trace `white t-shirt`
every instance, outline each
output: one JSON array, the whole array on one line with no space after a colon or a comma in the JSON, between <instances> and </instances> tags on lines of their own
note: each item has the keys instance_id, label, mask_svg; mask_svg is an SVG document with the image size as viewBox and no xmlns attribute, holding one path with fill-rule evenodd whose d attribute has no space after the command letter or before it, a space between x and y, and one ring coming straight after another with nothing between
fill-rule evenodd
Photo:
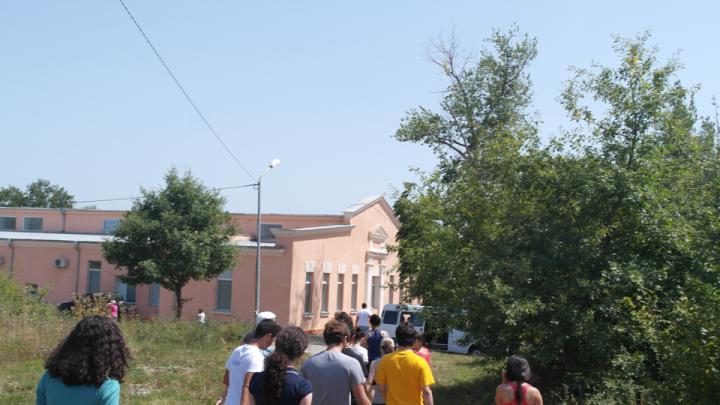
<instances>
[{"instance_id":1,"label":"white t-shirt","mask_svg":"<svg viewBox=\"0 0 720 405\"><path fill-rule=\"evenodd\" d=\"M372 314L368 309L364 308L359 311L357 315L358 317L358 326L362 326L369 327L369 318Z\"/></svg>"},{"instance_id":2,"label":"white t-shirt","mask_svg":"<svg viewBox=\"0 0 720 405\"><path fill-rule=\"evenodd\" d=\"M358 344L355 344L351 346L348 346L349 349L360 356L365 364L368 364L368 353L367 349L363 347Z\"/></svg>"},{"instance_id":3,"label":"white t-shirt","mask_svg":"<svg viewBox=\"0 0 720 405\"><path fill-rule=\"evenodd\" d=\"M246 373L250 372L253 373L262 372L264 369L264 357L259 348L251 345L243 345L236 348L227 360L225 367L229 372L229 383L227 395L225 399L225 404L240 404L242 399L243 385Z\"/></svg>"},{"instance_id":4,"label":"white t-shirt","mask_svg":"<svg viewBox=\"0 0 720 405\"><path fill-rule=\"evenodd\" d=\"M197 314L197 319L199 323L205 323L206 314L203 312L201 312Z\"/></svg>"}]
</instances>

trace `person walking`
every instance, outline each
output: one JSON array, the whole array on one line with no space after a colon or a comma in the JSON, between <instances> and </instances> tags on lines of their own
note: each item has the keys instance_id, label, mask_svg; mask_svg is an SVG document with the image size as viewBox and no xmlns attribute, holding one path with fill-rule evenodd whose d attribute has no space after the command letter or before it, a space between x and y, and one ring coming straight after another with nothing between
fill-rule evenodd
<instances>
[{"instance_id":1,"label":"person walking","mask_svg":"<svg viewBox=\"0 0 720 405\"><path fill-rule=\"evenodd\" d=\"M351 393L358 405L371 405L367 397L364 386L365 378L358 361L342 353L347 343L350 334L347 325L343 322L334 319L327 322L324 328L323 337L327 346L326 350L315 355L305 361L300 374L311 382L313 389L313 396L312 405L349 405Z\"/></svg>"},{"instance_id":2,"label":"person walking","mask_svg":"<svg viewBox=\"0 0 720 405\"><path fill-rule=\"evenodd\" d=\"M416 333L414 326L409 321L399 325L396 330L397 350L390 354L383 356L377 367L377 372L375 378L376 383L387 405L430 405L434 403L431 386L435 381L429 366L426 361L412 351L412 347L415 341Z\"/></svg>"},{"instance_id":3,"label":"person walking","mask_svg":"<svg viewBox=\"0 0 720 405\"><path fill-rule=\"evenodd\" d=\"M114 300L110 300L108 304L109 309L110 311L111 319L117 321L119 316L119 307L116 301Z\"/></svg>"},{"instance_id":4,"label":"person walking","mask_svg":"<svg viewBox=\"0 0 720 405\"><path fill-rule=\"evenodd\" d=\"M413 349L417 355L421 357L427 361L428 365L430 365L430 357L431 353L427 345L424 333L419 333L416 337L415 342L413 346Z\"/></svg>"},{"instance_id":5,"label":"person walking","mask_svg":"<svg viewBox=\"0 0 720 405\"><path fill-rule=\"evenodd\" d=\"M372 314L369 320L371 329L367 335L367 340L366 338L368 353L368 359L370 363L375 360L381 356L380 347L382 340L389 337L388 333L380 329L381 320L378 315Z\"/></svg>"},{"instance_id":6,"label":"person walking","mask_svg":"<svg viewBox=\"0 0 720 405\"><path fill-rule=\"evenodd\" d=\"M382 356L371 363L367 383L366 382L368 395L371 400L373 405L382 405L386 402L377 388L375 378L377 371L377 366L384 355L390 354L394 351L395 345L394 340L390 338L383 338L381 345L381 352Z\"/></svg>"},{"instance_id":7,"label":"person walking","mask_svg":"<svg viewBox=\"0 0 720 405\"><path fill-rule=\"evenodd\" d=\"M203 309L198 309L198 313L196 317L197 321L201 324L205 324L206 322L206 315Z\"/></svg>"},{"instance_id":8,"label":"person walking","mask_svg":"<svg viewBox=\"0 0 720 405\"><path fill-rule=\"evenodd\" d=\"M264 357L261 351L272 345L273 342L280 331L281 327L271 320L266 320L259 323L255 329L254 336L250 343L239 346L232 352L227 361L225 367L225 374L223 380L225 387L225 393L216 403L216 405L223 403L235 405L250 405L250 400L249 387L253 374L264 371Z\"/></svg>"},{"instance_id":9,"label":"person walking","mask_svg":"<svg viewBox=\"0 0 720 405\"><path fill-rule=\"evenodd\" d=\"M249 388L252 405L312 405L312 386L310 382L299 375L294 366L300 361L308 345L307 337L302 329L292 326L283 329L277 336L275 344L275 351L265 359L265 370L252 376Z\"/></svg>"},{"instance_id":10,"label":"person walking","mask_svg":"<svg viewBox=\"0 0 720 405\"><path fill-rule=\"evenodd\" d=\"M543 405L543 400L540 391L526 382L531 378L531 372L528 361L524 358L518 355L513 355L507 361L505 370L502 373L502 383L496 387L495 405Z\"/></svg>"},{"instance_id":11,"label":"person walking","mask_svg":"<svg viewBox=\"0 0 720 405\"><path fill-rule=\"evenodd\" d=\"M362 303L361 307L362 309L357 313L356 322L355 326L361 328L366 336L369 329L369 318L373 313L367 309L367 303Z\"/></svg>"},{"instance_id":12,"label":"person walking","mask_svg":"<svg viewBox=\"0 0 720 405\"><path fill-rule=\"evenodd\" d=\"M36 388L36 405L118 405L120 400L120 385L123 381L130 357L129 352L118 324L109 318L98 316L91 316L80 321L63 341L54 349L45 362L46 371L41 378Z\"/></svg>"}]
</instances>

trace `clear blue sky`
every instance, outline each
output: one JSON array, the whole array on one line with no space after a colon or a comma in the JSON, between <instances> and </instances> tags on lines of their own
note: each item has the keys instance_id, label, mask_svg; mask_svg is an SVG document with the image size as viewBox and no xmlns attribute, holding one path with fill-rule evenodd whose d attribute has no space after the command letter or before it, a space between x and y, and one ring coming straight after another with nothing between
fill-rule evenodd
<instances>
[{"instance_id":1,"label":"clear blue sky","mask_svg":"<svg viewBox=\"0 0 720 405\"><path fill-rule=\"evenodd\" d=\"M567 124L557 99L570 65L588 67L591 61L614 64L610 34L629 36L650 28L664 58L679 50L685 68L680 77L687 84L703 84L696 101L701 112L709 114L711 97L720 94L720 59L718 52L720 2L602 1L509 1L505 2L457 1L309 2L287 1L244 2L232 1L125 1L202 111L249 170L259 174L273 157L281 159L283 164L264 177L263 212L338 214L347 205L369 194L389 194L404 181L415 178L408 167L431 168L435 162L431 152L420 146L400 143L391 138L406 110L421 105L434 108L445 82L440 74L426 59L425 50L432 39L454 31L466 49L478 49L494 27L507 28L513 23L539 39L539 56L532 66L536 109L543 120L541 132L545 140ZM49 1L22 0L0 2L0 186L23 186L41 177L64 186L80 200L135 196L140 186L158 187L167 168L189 169L208 186L233 186L252 181L231 159L203 125L153 55L117 0ZM251 189L225 191L230 212L254 212L257 197ZM125 209L130 202L98 203L98 208Z\"/></svg>"}]
</instances>

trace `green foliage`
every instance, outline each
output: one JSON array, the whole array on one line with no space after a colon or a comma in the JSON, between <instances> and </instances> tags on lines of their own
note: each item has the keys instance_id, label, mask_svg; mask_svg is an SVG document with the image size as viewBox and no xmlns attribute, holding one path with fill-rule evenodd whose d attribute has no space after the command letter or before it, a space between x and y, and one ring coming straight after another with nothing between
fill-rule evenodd
<instances>
[{"instance_id":1,"label":"green foliage","mask_svg":"<svg viewBox=\"0 0 720 405\"><path fill-rule=\"evenodd\" d=\"M48 180L43 179L39 179L27 186L25 192L14 186L0 188L0 206L9 207L29 207L52 208L72 208L74 203L74 196L70 195L63 187L51 184Z\"/></svg>"},{"instance_id":2,"label":"green foliage","mask_svg":"<svg viewBox=\"0 0 720 405\"><path fill-rule=\"evenodd\" d=\"M712 385L720 363L717 351L719 331L720 286L717 248L720 234L717 128L709 120L698 119L690 90L675 80L676 60L658 66L656 51L647 47L647 34L632 40L616 39L615 48L621 63L615 68L596 66L590 70L577 69L562 96L562 103L579 127L541 149L534 140L532 122L521 107L504 123L481 124L489 142L474 144L478 150L459 155L450 166L445 152L438 150L439 167L419 184L407 184L394 208L402 223L399 238L400 271L411 295L434 307L463 308L453 321L466 326L487 353L501 357L517 351L529 357L549 399L585 402L703 402L720 400ZM480 59L496 57L498 65L525 66L531 48L520 45L514 32L493 35L496 54L483 53ZM482 82L494 82L495 71L481 68L487 62L450 75ZM429 114L420 119L414 113L416 134L429 127L437 115ZM489 111L505 104L501 97L479 98ZM465 100L460 86L449 86L445 99ZM467 138L476 130L465 124L455 128ZM529 86L515 106L528 106ZM502 50L504 46L527 51L507 55ZM441 140L428 140L435 148L446 148ZM446 115L453 102L440 105ZM398 137L411 142L429 138ZM409 128L404 120L400 132Z\"/></svg>"},{"instance_id":3,"label":"green foliage","mask_svg":"<svg viewBox=\"0 0 720 405\"><path fill-rule=\"evenodd\" d=\"M182 288L191 280L208 280L233 267L236 255L235 248L229 245L229 238L235 231L223 209L224 199L215 191L209 190L188 172L181 178L173 168L165 175L166 187L159 192L142 190L143 197L136 201L115 231L113 239L103 243L104 257L119 268L127 268L127 275L122 278L130 284L149 284L155 282L175 293L176 303L176 318L181 316L183 303Z\"/></svg>"}]
</instances>

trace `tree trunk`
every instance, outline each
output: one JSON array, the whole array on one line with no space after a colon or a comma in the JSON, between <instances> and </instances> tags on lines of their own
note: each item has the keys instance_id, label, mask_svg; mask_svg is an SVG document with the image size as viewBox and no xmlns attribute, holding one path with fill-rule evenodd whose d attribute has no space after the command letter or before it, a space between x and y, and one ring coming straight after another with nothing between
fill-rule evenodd
<instances>
[{"instance_id":1,"label":"tree trunk","mask_svg":"<svg viewBox=\"0 0 720 405\"><path fill-rule=\"evenodd\" d=\"M175 319L177 320L181 319L182 313L183 302L182 297L182 287L180 286L176 286L174 291L176 300L176 310Z\"/></svg>"}]
</instances>

